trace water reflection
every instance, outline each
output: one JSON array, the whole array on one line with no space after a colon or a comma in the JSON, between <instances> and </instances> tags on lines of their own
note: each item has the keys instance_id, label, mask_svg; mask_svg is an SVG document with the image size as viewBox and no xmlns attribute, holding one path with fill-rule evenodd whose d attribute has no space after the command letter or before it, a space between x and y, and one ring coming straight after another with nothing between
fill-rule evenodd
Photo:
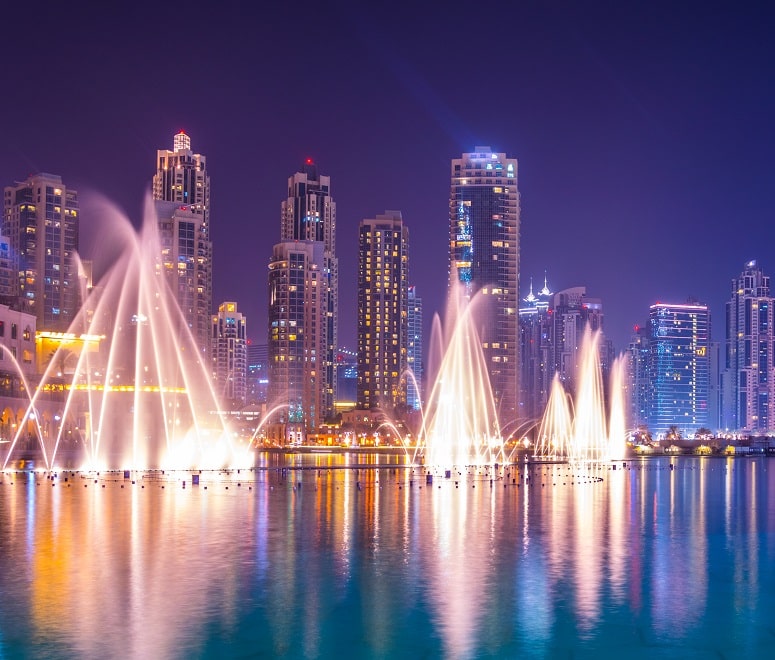
<instances>
[{"instance_id":1,"label":"water reflection","mask_svg":"<svg viewBox=\"0 0 775 660\"><path fill-rule=\"evenodd\" d=\"M133 475L136 483L115 474L89 476L21 472L0 474L0 593L11 606L0 609L0 655L49 655L171 657L225 653L299 657L351 654L367 657L406 656L554 655L597 650L620 652L659 647L675 653L773 652L775 636L769 615L775 605L775 518L768 505L775 483L766 459L694 459L648 460L581 470L564 465L523 465L491 473L474 471L435 476L429 485L424 472L391 457L375 470L364 456L348 464L335 456L293 457L292 469L271 456L259 471L202 474L200 486L191 486L191 474Z\"/></svg>"}]
</instances>

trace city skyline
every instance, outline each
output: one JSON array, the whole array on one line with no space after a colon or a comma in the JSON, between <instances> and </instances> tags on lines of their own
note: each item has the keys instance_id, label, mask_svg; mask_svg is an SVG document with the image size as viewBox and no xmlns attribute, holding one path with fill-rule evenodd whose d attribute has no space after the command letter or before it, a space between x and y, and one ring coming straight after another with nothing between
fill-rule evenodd
<instances>
[{"instance_id":1,"label":"city skyline","mask_svg":"<svg viewBox=\"0 0 775 660\"><path fill-rule=\"evenodd\" d=\"M426 8L358 11L339 7L313 17L289 8L213 12L198 38L196 93L186 94L176 78L152 74L157 54L140 44L163 43L177 25L175 9L158 7L151 22L142 4L121 8L111 17L72 12L40 21L32 50L15 30L0 45L6 71L41 70L68 90L61 101L35 76L17 77L0 112L0 176L6 186L36 171L54 172L80 194L83 253L89 249L89 199L100 193L125 210L137 226L153 172L153 154L183 128L197 153L206 154L212 179L213 301L236 300L247 317L249 337L260 343L266 335L266 278L285 181L310 156L330 178L339 213L340 301L355 300L358 222L387 208L400 210L425 258L414 263L409 277L424 301L426 329L435 312L442 312L446 293L447 245L434 239L446 226L449 160L484 143L519 160L522 213L520 295L546 272L553 290L582 286L606 306L606 333L622 351L635 324L646 324L649 306L657 302L682 303L690 296L710 306L712 339L723 341L723 311L731 282L745 262L755 258L768 273L774 269L762 247L772 240L769 159L775 136L770 120L775 101L767 83L775 51L769 41L770 9L698 10L659 3L637 8L605 3L591 7L507 7L496 17L479 8L463 16ZM356 305L341 305L340 344L355 346ZM441 35L457 32L465 39L455 57ZM325 75L311 75L310 62L318 61ZM315 56L297 46L315 40ZM57 47L59 33L68 34L68 48ZM12 6L8 24L23 20ZM293 35L277 28L293 23ZM310 84L291 84L305 75Z\"/></svg>"}]
</instances>

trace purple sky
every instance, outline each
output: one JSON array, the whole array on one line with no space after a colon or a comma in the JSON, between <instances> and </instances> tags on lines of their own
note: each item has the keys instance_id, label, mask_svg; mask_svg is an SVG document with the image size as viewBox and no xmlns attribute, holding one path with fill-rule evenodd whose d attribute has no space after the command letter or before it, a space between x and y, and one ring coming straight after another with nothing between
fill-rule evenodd
<instances>
[{"instance_id":1,"label":"purple sky","mask_svg":"<svg viewBox=\"0 0 775 660\"><path fill-rule=\"evenodd\" d=\"M690 296L711 305L714 339L724 339L723 304L745 261L756 257L767 273L775 274L772 157L775 144L775 40L771 39L774 11L761 4L658 3L469 3L464 13L455 10L456 3L434 3L422 9L364 3L332 9L328 3L222 3L106 5L99 11L44 4L13 3L3 10L0 50L4 82L0 115L0 182L5 185L36 171L57 173L80 192L83 212L82 252L89 254L89 223L89 191L106 195L138 223L154 169L156 148L171 148L173 134L181 128L189 132L194 150L206 155L211 176L215 303L235 299L248 317L248 333L257 343L266 341L266 271L272 245L279 239L279 213L288 177L310 156L331 179L338 215L337 249L341 271L340 342L354 347L357 222L387 209L401 209L412 239L411 277L425 301L427 317L442 308L446 288L449 159L483 144L518 158L522 200L521 289L547 272L553 290L584 285L591 296L603 298L607 334L623 349L634 323L644 323L652 302L683 302Z\"/></svg>"}]
</instances>

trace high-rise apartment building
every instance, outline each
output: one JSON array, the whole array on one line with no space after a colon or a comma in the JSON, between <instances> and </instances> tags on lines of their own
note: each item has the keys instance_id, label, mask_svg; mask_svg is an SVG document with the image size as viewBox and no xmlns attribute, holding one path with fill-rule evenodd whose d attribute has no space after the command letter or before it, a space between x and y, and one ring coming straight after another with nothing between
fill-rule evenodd
<instances>
[{"instance_id":1,"label":"high-rise apartment building","mask_svg":"<svg viewBox=\"0 0 775 660\"><path fill-rule=\"evenodd\" d=\"M188 253L192 247L194 262L192 270L195 279L183 291L173 290L186 297L193 291L193 313L183 312L191 322L192 331L202 358L206 363L210 360L210 331L212 308L212 245L210 237L210 178L207 172L205 156L192 152L190 138L185 132L181 131L173 137L173 150L157 150L156 173L153 177L152 192L154 200L176 203L185 213L198 217L199 221L192 223L196 226L192 244L187 236L184 250ZM160 224L170 222L171 215L165 210L165 217L159 217ZM182 307L189 301L178 300Z\"/></svg>"},{"instance_id":2,"label":"high-rise apartment building","mask_svg":"<svg viewBox=\"0 0 775 660\"><path fill-rule=\"evenodd\" d=\"M295 240L275 244L269 268L269 324L268 349L269 372L268 407L280 406L279 416L282 420L302 431L314 431L325 418L327 411L324 361L327 345L327 281L324 243L319 241Z\"/></svg>"},{"instance_id":3,"label":"high-rise apartment building","mask_svg":"<svg viewBox=\"0 0 775 660\"><path fill-rule=\"evenodd\" d=\"M233 408L240 408L245 405L247 392L247 350L246 321L244 315L238 311L237 302L225 302L219 305L217 314L212 316L212 348L216 389L222 403Z\"/></svg>"},{"instance_id":4,"label":"high-rise apartment building","mask_svg":"<svg viewBox=\"0 0 775 660\"><path fill-rule=\"evenodd\" d=\"M407 353L407 368L413 374L413 379L409 379L407 383L407 406L413 410L421 410L423 403L422 397L424 372L423 357L423 302L421 297L417 296L416 287L411 285L408 290L408 301L407 334L408 338Z\"/></svg>"},{"instance_id":5,"label":"high-rise apartment building","mask_svg":"<svg viewBox=\"0 0 775 660\"><path fill-rule=\"evenodd\" d=\"M75 258L79 243L79 209L77 192L65 186L60 176L44 173L39 173L5 188L2 234L8 237L17 276L14 287L22 310L36 316L38 330L66 331L75 318L79 305L77 264Z\"/></svg>"},{"instance_id":6,"label":"high-rise apartment building","mask_svg":"<svg viewBox=\"0 0 775 660\"><path fill-rule=\"evenodd\" d=\"M732 281L732 296L726 305L726 354L724 378L723 426L728 429L745 431L755 434L762 434L775 429L775 374L773 358L775 347L775 321L773 317L775 302L770 291L770 277L764 273L755 260L746 264L742 273Z\"/></svg>"},{"instance_id":7,"label":"high-rise apartment building","mask_svg":"<svg viewBox=\"0 0 775 660\"><path fill-rule=\"evenodd\" d=\"M396 408L405 405L407 401L408 294L409 240L408 229L404 224L399 211L387 211L373 218L361 220L359 230L358 303L358 380L357 403L361 409L381 409L392 414Z\"/></svg>"},{"instance_id":8,"label":"high-rise apartment building","mask_svg":"<svg viewBox=\"0 0 775 660\"><path fill-rule=\"evenodd\" d=\"M322 268L317 274L319 290L325 309L322 325L315 330L323 342L324 350L316 356L318 375L317 382L323 390L322 408L317 411L321 420L333 412L336 391L336 360L338 329L338 260L336 256L336 205L331 196L330 177L321 175L311 159L307 159L300 171L291 176L288 181L288 196L281 206L281 241L310 241L322 244Z\"/></svg>"},{"instance_id":9,"label":"high-rise apartment building","mask_svg":"<svg viewBox=\"0 0 775 660\"><path fill-rule=\"evenodd\" d=\"M205 358L203 347L210 345L210 324L203 328L203 294L199 284L209 276L202 271L209 269L209 262L200 258L199 247L203 217L190 206L168 201L154 201L154 207L157 219L160 253L157 263L157 273L166 279L170 291L172 291L182 315L182 319L200 351L200 360Z\"/></svg>"},{"instance_id":10,"label":"high-rise apartment building","mask_svg":"<svg viewBox=\"0 0 775 660\"><path fill-rule=\"evenodd\" d=\"M248 339L247 350L247 404L252 405L266 403L267 399L268 379L268 345L265 343L257 344Z\"/></svg>"},{"instance_id":11,"label":"high-rise apartment building","mask_svg":"<svg viewBox=\"0 0 775 660\"><path fill-rule=\"evenodd\" d=\"M635 325L626 353L626 359L628 376L627 381L627 413L626 422L627 428L634 429L648 426L649 420L649 408L651 380L649 374L650 350L649 345L650 328Z\"/></svg>"},{"instance_id":12,"label":"high-rise apartment building","mask_svg":"<svg viewBox=\"0 0 775 660\"><path fill-rule=\"evenodd\" d=\"M450 218L450 283L462 285L468 298L480 293L487 298L480 307L479 329L481 341L502 423L515 419L518 414L518 287L520 207L517 185L517 159L507 158L506 153L493 153L489 147L475 147L475 151L451 160Z\"/></svg>"},{"instance_id":13,"label":"high-rise apartment building","mask_svg":"<svg viewBox=\"0 0 775 660\"><path fill-rule=\"evenodd\" d=\"M582 339L587 326L593 332L602 331L604 318L601 299L589 297L585 287L572 287L554 294L551 305L553 330L553 359L554 371L558 373L561 381L569 391L575 391L577 383L577 375L580 365ZM606 381L610 362L605 353L608 345L602 340L599 344L603 376Z\"/></svg>"},{"instance_id":14,"label":"high-rise apartment building","mask_svg":"<svg viewBox=\"0 0 775 660\"><path fill-rule=\"evenodd\" d=\"M546 407L555 370L553 346L554 339L553 328L553 317L550 307L553 295L545 278L544 287L535 295L531 281L528 295L523 300L523 306L519 308L520 354L520 419L537 420L541 418Z\"/></svg>"},{"instance_id":15,"label":"high-rise apartment building","mask_svg":"<svg viewBox=\"0 0 775 660\"><path fill-rule=\"evenodd\" d=\"M649 322L649 364L648 371L650 380L649 413L649 429L654 436L665 434L675 425L684 436L693 434L700 428L708 426L710 319L708 306L694 303L680 304L658 303L650 307Z\"/></svg>"}]
</instances>

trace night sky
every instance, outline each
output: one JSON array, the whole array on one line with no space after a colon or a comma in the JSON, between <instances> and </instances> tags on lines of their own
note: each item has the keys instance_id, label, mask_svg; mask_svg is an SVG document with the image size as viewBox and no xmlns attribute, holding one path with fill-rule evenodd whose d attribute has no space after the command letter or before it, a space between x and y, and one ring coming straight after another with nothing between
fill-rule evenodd
<instances>
[{"instance_id":1,"label":"night sky","mask_svg":"<svg viewBox=\"0 0 775 660\"><path fill-rule=\"evenodd\" d=\"M419 9L390 4L266 3L120 3L73 9L66 3L7 3L0 18L2 93L0 104L0 184L7 185L37 171L56 173L79 192L82 211L81 253L91 257L93 225L107 220L88 211L96 195L105 195L138 225L155 167L156 149L172 147L172 134L183 128L209 164L214 252L214 304L235 299L247 316L249 337L266 342L266 272L272 245L279 240L280 209L289 176L310 156L330 178L337 209L337 251L340 261L340 343L354 348L358 221L389 209L401 210L411 235L411 278L425 302L427 326L434 311L442 311L446 289L450 159L483 144L518 158L521 205L521 296L525 296L531 275L539 289L546 270L553 291L577 285L603 300L606 332L622 350L634 324L646 322L649 304L694 298L711 305L714 340L724 339L723 306L745 261L757 258L766 272L775 275L773 156L775 144L775 67L774 10L761 3L619 2L518 2L434 3Z\"/></svg>"}]
</instances>

